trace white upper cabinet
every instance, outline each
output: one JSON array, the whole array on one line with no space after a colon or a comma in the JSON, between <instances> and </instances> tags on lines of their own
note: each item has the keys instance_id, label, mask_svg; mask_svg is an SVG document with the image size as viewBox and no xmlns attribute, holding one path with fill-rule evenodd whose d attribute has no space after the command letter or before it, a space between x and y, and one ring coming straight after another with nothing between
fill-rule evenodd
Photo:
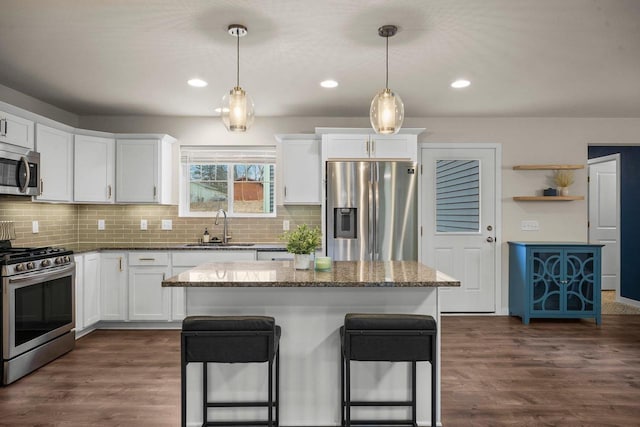
<instances>
[{"instance_id":1,"label":"white upper cabinet","mask_svg":"<svg viewBox=\"0 0 640 427\"><path fill-rule=\"evenodd\" d=\"M160 138L136 139L118 139L116 145L116 203L141 203L174 204L172 176L173 169L172 154L172 144L175 140L167 135Z\"/></svg>"},{"instance_id":2,"label":"white upper cabinet","mask_svg":"<svg viewBox=\"0 0 640 427\"><path fill-rule=\"evenodd\" d=\"M314 135L280 135L276 137L282 143L282 184L283 204L321 204L321 157L320 153L321 143Z\"/></svg>"},{"instance_id":3,"label":"white upper cabinet","mask_svg":"<svg viewBox=\"0 0 640 427\"><path fill-rule=\"evenodd\" d=\"M323 150L326 154L326 159L362 159L370 157L369 150L369 135L365 134L357 134L353 135L349 134L332 134L330 135L323 135Z\"/></svg>"},{"instance_id":4,"label":"white upper cabinet","mask_svg":"<svg viewBox=\"0 0 640 427\"><path fill-rule=\"evenodd\" d=\"M400 133L393 135L380 135L369 133L371 129L316 128L316 134L322 134L322 160L355 159L377 159L408 160L417 161L417 136L425 129L419 128L401 129Z\"/></svg>"},{"instance_id":5,"label":"white upper cabinet","mask_svg":"<svg viewBox=\"0 0 640 427\"><path fill-rule=\"evenodd\" d=\"M74 154L74 201L79 202L114 203L115 138L80 135L75 135Z\"/></svg>"},{"instance_id":6,"label":"white upper cabinet","mask_svg":"<svg viewBox=\"0 0 640 427\"><path fill-rule=\"evenodd\" d=\"M73 201L73 136L71 133L39 124L36 124L36 149L40 154L40 187L41 193L36 200L43 201L68 202Z\"/></svg>"},{"instance_id":7,"label":"white upper cabinet","mask_svg":"<svg viewBox=\"0 0 640 427\"><path fill-rule=\"evenodd\" d=\"M34 148L34 122L14 115L6 112L0 111L0 142L3 142L27 148L33 150Z\"/></svg>"}]
</instances>

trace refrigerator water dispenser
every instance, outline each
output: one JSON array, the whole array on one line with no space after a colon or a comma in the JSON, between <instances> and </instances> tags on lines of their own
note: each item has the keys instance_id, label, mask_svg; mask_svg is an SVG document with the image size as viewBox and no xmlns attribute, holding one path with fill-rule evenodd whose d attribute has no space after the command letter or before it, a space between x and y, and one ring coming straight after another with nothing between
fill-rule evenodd
<instances>
[{"instance_id":1,"label":"refrigerator water dispenser","mask_svg":"<svg viewBox=\"0 0 640 427\"><path fill-rule=\"evenodd\" d=\"M336 238L357 239L357 226L356 222L357 214L357 208L334 208L334 237Z\"/></svg>"}]
</instances>

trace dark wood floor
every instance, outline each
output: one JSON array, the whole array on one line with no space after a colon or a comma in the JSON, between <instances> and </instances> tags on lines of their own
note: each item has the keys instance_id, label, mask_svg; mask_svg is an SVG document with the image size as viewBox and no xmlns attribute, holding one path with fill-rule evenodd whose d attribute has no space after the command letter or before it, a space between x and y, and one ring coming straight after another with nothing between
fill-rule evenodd
<instances>
[{"instance_id":1,"label":"dark wood floor","mask_svg":"<svg viewBox=\"0 0 640 427\"><path fill-rule=\"evenodd\" d=\"M596 327L593 321L557 321L533 320L529 326L522 325L519 319L504 317L446 317L442 319L442 420L444 426L640 426L640 316L612 316L604 316L602 327ZM179 418L179 333L175 331L97 331L79 340L74 351L0 391L0 426L177 426Z\"/></svg>"},{"instance_id":2,"label":"dark wood floor","mask_svg":"<svg viewBox=\"0 0 640 427\"><path fill-rule=\"evenodd\" d=\"M640 316L608 315L603 317L603 325L597 328L592 320L534 320L526 327L518 318L502 317L447 317L442 319L442 419L445 426L640 426Z\"/></svg>"}]
</instances>

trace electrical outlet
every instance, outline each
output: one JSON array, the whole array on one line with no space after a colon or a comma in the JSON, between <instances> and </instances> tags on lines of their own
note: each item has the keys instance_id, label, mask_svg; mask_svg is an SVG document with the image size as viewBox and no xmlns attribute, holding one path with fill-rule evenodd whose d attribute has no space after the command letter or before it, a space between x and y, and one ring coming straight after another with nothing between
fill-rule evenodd
<instances>
[{"instance_id":1,"label":"electrical outlet","mask_svg":"<svg viewBox=\"0 0 640 427\"><path fill-rule=\"evenodd\" d=\"M148 228L148 223L146 219L141 219L140 224L140 230L147 230Z\"/></svg>"},{"instance_id":2,"label":"electrical outlet","mask_svg":"<svg viewBox=\"0 0 640 427\"><path fill-rule=\"evenodd\" d=\"M99 219L98 222L98 230L105 230L105 220L103 219Z\"/></svg>"},{"instance_id":3,"label":"electrical outlet","mask_svg":"<svg viewBox=\"0 0 640 427\"><path fill-rule=\"evenodd\" d=\"M538 221L534 220L525 220L521 221L521 230L524 231L538 231L540 230Z\"/></svg>"},{"instance_id":4,"label":"electrical outlet","mask_svg":"<svg viewBox=\"0 0 640 427\"><path fill-rule=\"evenodd\" d=\"M285 231L289 231L290 229L290 224L289 220L283 220L283 230Z\"/></svg>"},{"instance_id":5,"label":"electrical outlet","mask_svg":"<svg viewBox=\"0 0 640 427\"><path fill-rule=\"evenodd\" d=\"M32 233L34 234L39 233L39 223L36 219L36 221L32 221Z\"/></svg>"},{"instance_id":6,"label":"electrical outlet","mask_svg":"<svg viewBox=\"0 0 640 427\"><path fill-rule=\"evenodd\" d=\"M161 223L161 226L162 230L172 230L172 220L170 219L163 219Z\"/></svg>"}]
</instances>

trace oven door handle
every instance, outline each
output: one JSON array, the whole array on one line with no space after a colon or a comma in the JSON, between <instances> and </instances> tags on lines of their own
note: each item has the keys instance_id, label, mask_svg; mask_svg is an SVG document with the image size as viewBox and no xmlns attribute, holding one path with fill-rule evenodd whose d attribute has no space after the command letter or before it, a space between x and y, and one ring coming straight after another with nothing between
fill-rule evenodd
<instances>
[{"instance_id":1,"label":"oven door handle","mask_svg":"<svg viewBox=\"0 0 640 427\"><path fill-rule=\"evenodd\" d=\"M30 274L26 274L16 277L8 278L9 285L19 285L23 284L26 286L33 284L40 283L44 280L50 280L62 277L74 272L75 264L67 265L61 267L49 269L44 272L41 271Z\"/></svg>"}]
</instances>

